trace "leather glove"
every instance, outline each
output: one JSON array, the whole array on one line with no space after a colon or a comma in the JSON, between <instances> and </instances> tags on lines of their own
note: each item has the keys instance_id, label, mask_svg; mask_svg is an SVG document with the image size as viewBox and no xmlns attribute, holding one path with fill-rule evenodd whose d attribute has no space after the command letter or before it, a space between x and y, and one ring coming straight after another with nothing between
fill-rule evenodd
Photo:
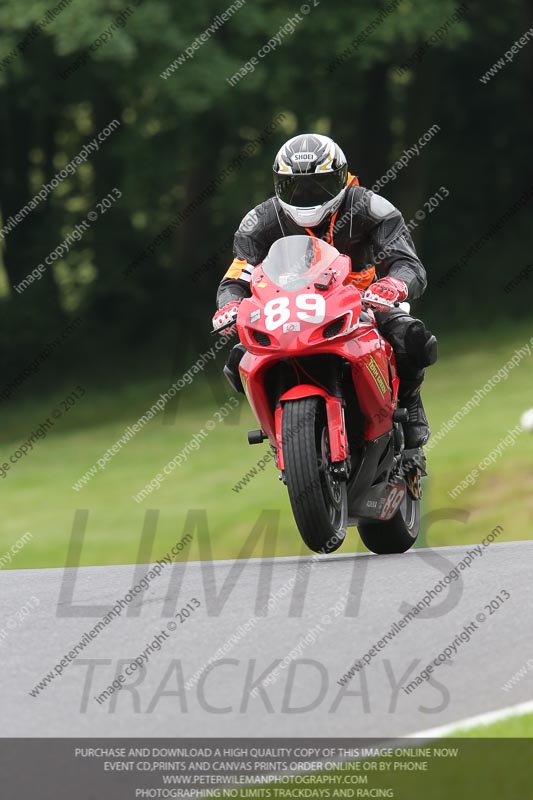
<instances>
[{"instance_id":1,"label":"leather glove","mask_svg":"<svg viewBox=\"0 0 533 800\"><path fill-rule=\"evenodd\" d=\"M234 300L226 304L216 312L213 318L213 329L218 331L225 325L229 323L232 319L236 318L238 312L240 301L236 301ZM235 324L219 332L225 335L235 333L237 329Z\"/></svg>"},{"instance_id":2,"label":"leather glove","mask_svg":"<svg viewBox=\"0 0 533 800\"><path fill-rule=\"evenodd\" d=\"M404 281L388 276L375 282L363 292L362 298L366 306L371 308L375 311L380 312L388 311L394 303L404 301L408 295L408 290Z\"/></svg>"}]
</instances>

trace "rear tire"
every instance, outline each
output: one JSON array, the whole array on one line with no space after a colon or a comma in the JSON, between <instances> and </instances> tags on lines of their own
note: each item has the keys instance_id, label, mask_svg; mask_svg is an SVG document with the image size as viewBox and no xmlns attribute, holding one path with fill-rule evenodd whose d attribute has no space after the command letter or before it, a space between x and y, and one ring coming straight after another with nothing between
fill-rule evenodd
<instances>
[{"instance_id":1,"label":"rear tire","mask_svg":"<svg viewBox=\"0 0 533 800\"><path fill-rule=\"evenodd\" d=\"M361 520L357 526L362 541L369 550L377 554L397 554L405 552L413 546L419 534L420 522L420 500L415 500L407 493L401 507L389 521L381 521Z\"/></svg>"},{"instance_id":2,"label":"rear tire","mask_svg":"<svg viewBox=\"0 0 533 800\"><path fill-rule=\"evenodd\" d=\"M310 397L286 402L283 407L282 422L282 433L285 477L292 509L297 526L304 542L314 552L331 553L339 548L346 536L347 510L347 497L346 482L333 474L331 466L326 411L323 398Z\"/></svg>"}]
</instances>

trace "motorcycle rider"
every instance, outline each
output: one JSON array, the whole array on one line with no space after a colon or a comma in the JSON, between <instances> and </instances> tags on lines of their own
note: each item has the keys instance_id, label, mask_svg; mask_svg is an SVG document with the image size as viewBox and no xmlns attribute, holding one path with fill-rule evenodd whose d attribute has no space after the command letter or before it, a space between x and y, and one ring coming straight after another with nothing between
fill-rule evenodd
<instances>
[{"instance_id":1,"label":"motorcycle rider","mask_svg":"<svg viewBox=\"0 0 533 800\"><path fill-rule=\"evenodd\" d=\"M234 237L234 259L221 281L217 295L217 311L213 319L213 327L218 330L234 318L242 298L250 296L250 281L253 268L264 260L272 244L284 236L308 234L324 240L351 258L353 270L349 280L362 290L366 305L374 311L378 329L393 347L400 382L398 406L407 409L408 419L404 426L406 450L423 446L429 439L430 431L420 394L426 368L437 360L437 340L421 321L400 308L390 309L389 303L415 300L423 294L427 285L425 269L418 257L411 237L400 212L385 198L359 185L358 179L349 173L346 157L338 145L328 137L316 134L303 134L292 138L279 150L273 166L275 195L257 206L244 217ZM236 375L243 348L238 345L230 355L226 369Z\"/></svg>"}]
</instances>

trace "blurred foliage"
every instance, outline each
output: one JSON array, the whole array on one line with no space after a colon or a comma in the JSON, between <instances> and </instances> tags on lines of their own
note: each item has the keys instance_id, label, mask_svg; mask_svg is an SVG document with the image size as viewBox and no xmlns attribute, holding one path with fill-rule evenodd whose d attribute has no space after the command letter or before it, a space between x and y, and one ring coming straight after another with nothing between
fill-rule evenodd
<instances>
[{"instance_id":1,"label":"blurred foliage","mask_svg":"<svg viewBox=\"0 0 533 800\"><path fill-rule=\"evenodd\" d=\"M351 43L379 15L380 7L368 0L359 0L356 6L335 0L310 0L308 15L301 14L297 3L249 0L176 70L165 79L160 75L229 7L217 0L203 0L185 7L166 0L127 4L121 0L76 0L55 4L50 0L3 0L0 11L0 227L113 119L122 123L87 161L62 183L1 241L0 349L5 382L36 354L40 344L64 328L70 313L83 315L83 335L66 345L59 360L119 364L141 354L174 353L177 338L189 326L209 329L216 287L232 252L227 241L248 209L272 193L271 166L276 150L289 135L312 128L329 133L341 143L363 185L371 186L435 122L442 131L382 192L410 218L444 184L452 194L415 232L415 240L430 277L430 288L416 311L438 329L484 323L493 316L509 320L530 314L528 283L507 294L501 288L529 262L526 205L440 290L434 284L531 185L533 44L528 45L485 86L478 79L533 23L533 0L509 0L503 8L494 0L468 2L468 12L413 68L399 76L397 69L448 20L460 3L452 0L403 0L358 48ZM204 201L126 277L123 273L165 227L222 173L247 143L262 135L280 112L286 119ZM9 289L30 273L115 186L123 195L58 262L20 295ZM271 54L233 88L226 81L296 14L302 19ZM352 47L348 59L331 71L335 58Z\"/></svg>"}]
</instances>

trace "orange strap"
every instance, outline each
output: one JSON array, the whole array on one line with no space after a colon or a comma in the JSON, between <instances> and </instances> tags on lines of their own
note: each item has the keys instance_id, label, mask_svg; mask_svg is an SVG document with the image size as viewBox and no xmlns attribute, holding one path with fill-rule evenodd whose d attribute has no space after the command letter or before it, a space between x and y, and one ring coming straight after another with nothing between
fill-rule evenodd
<instances>
[{"instance_id":1,"label":"orange strap","mask_svg":"<svg viewBox=\"0 0 533 800\"><path fill-rule=\"evenodd\" d=\"M225 279L240 279L244 268L247 266L247 261L242 259L235 258L230 266L224 276Z\"/></svg>"},{"instance_id":2,"label":"orange strap","mask_svg":"<svg viewBox=\"0 0 533 800\"><path fill-rule=\"evenodd\" d=\"M361 290L365 290L374 280L376 272L375 265L364 270L350 273L345 280L345 284L350 284ZM325 241L329 244L333 245L333 232L338 210L332 217L329 228L325 237ZM348 173L347 188L360 185L358 177ZM312 229L306 228L306 232L312 237L317 238L316 235Z\"/></svg>"},{"instance_id":3,"label":"orange strap","mask_svg":"<svg viewBox=\"0 0 533 800\"><path fill-rule=\"evenodd\" d=\"M345 285L350 284L361 290L364 290L369 287L375 278L376 270L375 266L370 266L369 268L356 272L351 272L347 277L344 282Z\"/></svg>"},{"instance_id":4,"label":"orange strap","mask_svg":"<svg viewBox=\"0 0 533 800\"><path fill-rule=\"evenodd\" d=\"M333 246L334 244L333 235L333 231L338 212L338 210L332 217L329 228L327 232L325 237L325 241L329 244ZM346 188L350 188L352 186L359 186L359 180L357 176L355 176L348 172ZM313 230L309 228L305 228L306 232L311 236L316 238L316 235Z\"/></svg>"},{"instance_id":5,"label":"orange strap","mask_svg":"<svg viewBox=\"0 0 533 800\"><path fill-rule=\"evenodd\" d=\"M329 228L325 236L325 241L329 244L333 246L333 230L336 219L338 214L338 209L332 216L330 223ZM306 232L311 236L315 238L318 238L312 229L308 228L305 228Z\"/></svg>"}]
</instances>

